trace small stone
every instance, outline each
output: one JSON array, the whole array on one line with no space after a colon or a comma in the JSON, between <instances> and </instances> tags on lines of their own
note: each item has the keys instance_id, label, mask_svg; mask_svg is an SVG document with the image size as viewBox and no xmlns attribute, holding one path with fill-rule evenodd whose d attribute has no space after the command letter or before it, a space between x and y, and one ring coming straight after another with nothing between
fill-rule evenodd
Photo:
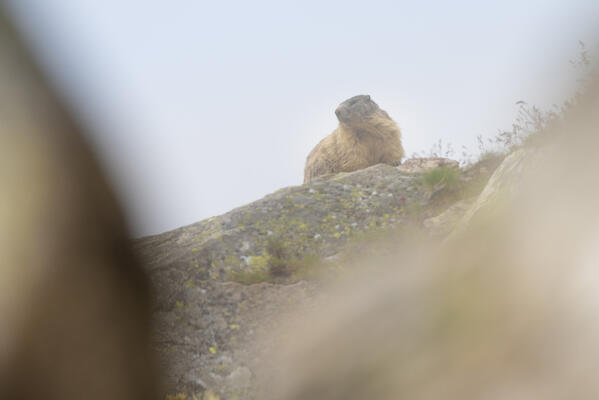
<instances>
[{"instance_id":1,"label":"small stone","mask_svg":"<svg viewBox=\"0 0 599 400\"><path fill-rule=\"evenodd\" d=\"M247 265L249 265L250 260L251 262L252 256L240 256L240 257L244 262Z\"/></svg>"}]
</instances>

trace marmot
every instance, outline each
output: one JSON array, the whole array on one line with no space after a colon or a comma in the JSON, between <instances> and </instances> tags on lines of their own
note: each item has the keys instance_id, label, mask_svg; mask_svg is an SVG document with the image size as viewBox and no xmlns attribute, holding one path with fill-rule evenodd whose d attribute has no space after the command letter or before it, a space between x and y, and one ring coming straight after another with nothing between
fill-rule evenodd
<instances>
[{"instance_id":1,"label":"marmot","mask_svg":"<svg viewBox=\"0 0 599 400\"><path fill-rule=\"evenodd\" d=\"M357 95L343 102L337 108L335 113L339 121L339 126L313 149L307 157L304 174L304 184L318 176L331 173L344 172L350 172L380 163L395 165L399 164L405 153L401 143L400 131L397 125L384 110L380 109L376 103L372 101L369 95Z\"/></svg>"}]
</instances>

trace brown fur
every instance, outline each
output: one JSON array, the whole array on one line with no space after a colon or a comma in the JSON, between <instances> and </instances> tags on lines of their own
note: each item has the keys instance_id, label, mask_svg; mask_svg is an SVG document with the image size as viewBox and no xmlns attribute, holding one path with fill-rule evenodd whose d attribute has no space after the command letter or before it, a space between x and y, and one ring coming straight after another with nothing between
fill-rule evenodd
<instances>
[{"instance_id":1,"label":"brown fur","mask_svg":"<svg viewBox=\"0 0 599 400\"><path fill-rule=\"evenodd\" d=\"M399 128L386 112L382 110L371 100L369 96L362 95L352 97L339 105L335 112L339 120L339 126L328 136L321 141L310 153L307 158L304 174L304 184L321 175L342 172L349 172L365 168L369 166L381 163L393 165L399 164L404 155Z\"/></svg>"}]
</instances>

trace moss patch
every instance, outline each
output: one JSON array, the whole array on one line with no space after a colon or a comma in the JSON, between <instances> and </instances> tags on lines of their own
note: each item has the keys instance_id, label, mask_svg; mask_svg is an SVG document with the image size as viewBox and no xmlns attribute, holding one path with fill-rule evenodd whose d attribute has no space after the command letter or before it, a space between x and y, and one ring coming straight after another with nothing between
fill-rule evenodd
<instances>
[{"instance_id":1,"label":"moss patch","mask_svg":"<svg viewBox=\"0 0 599 400\"><path fill-rule=\"evenodd\" d=\"M423 174L421 178L423 183L428 189L433 190L441 186L445 186L449 188L456 187L459 182L460 172L454 168L444 167L438 167L427 171Z\"/></svg>"}]
</instances>

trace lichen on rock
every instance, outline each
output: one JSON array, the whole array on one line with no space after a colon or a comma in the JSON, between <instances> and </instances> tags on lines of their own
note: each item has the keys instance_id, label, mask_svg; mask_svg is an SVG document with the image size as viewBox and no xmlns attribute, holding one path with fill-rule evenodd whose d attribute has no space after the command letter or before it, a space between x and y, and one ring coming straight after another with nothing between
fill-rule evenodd
<instances>
[{"instance_id":1,"label":"lichen on rock","mask_svg":"<svg viewBox=\"0 0 599 400\"><path fill-rule=\"evenodd\" d=\"M285 315L299 307L310 307L318 295L318 278L326 266L342 273L344 261L353 256L349 248L359 252L386 232L416 223L433 236L439 237L447 234L465 211L469 203L459 202L460 191L479 176L476 169L471 169L467 177L460 176L457 189L438 184L432 189L422 184L422 175L433 168L453 168L453 164L446 161L420 159L414 162L406 161L403 166L420 165L421 169L406 169L381 164L353 172L321 176L304 185L283 188L243 207L166 233L135 240L135 247L145 260L158 296L155 317L157 329L155 341L167 366L166 388L169 393L190 393L201 399L202 393L213 393L223 399L245 398L253 382L253 373L262 350L250 349L249 342L275 328Z\"/></svg>"}]
</instances>

